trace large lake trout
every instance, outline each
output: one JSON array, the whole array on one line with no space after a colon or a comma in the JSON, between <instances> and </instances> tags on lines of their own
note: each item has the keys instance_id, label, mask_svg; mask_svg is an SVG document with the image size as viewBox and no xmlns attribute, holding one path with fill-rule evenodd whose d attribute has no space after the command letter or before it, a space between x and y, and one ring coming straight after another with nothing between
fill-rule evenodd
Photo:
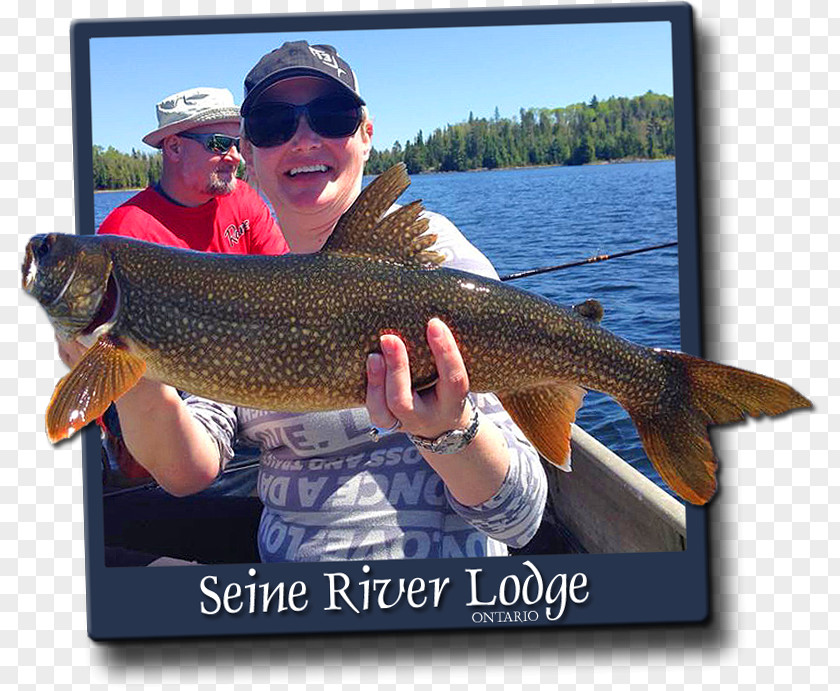
<instances>
[{"instance_id":1,"label":"large lake trout","mask_svg":"<svg viewBox=\"0 0 840 691\"><path fill-rule=\"evenodd\" d=\"M474 392L494 392L531 442L552 463L565 466L570 452L570 428L586 389L600 390L616 399L631 415L650 460L670 487L691 503L706 503L714 494L716 462L708 435L708 425L811 406L808 400L786 385L773 379L676 352L640 347L599 327L597 309L566 310L546 299L493 280L438 266L443 258L431 249L434 242L418 201L385 214L410 182L403 166L396 166L373 181L339 222L321 253L273 257L221 255L175 249L115 236L38 235L29 241L23 266L23 288L43 305L59 335L93 343L82 359L57 386L47 411L47 433L53 442L69 436L95 418L144 375L192 393L223 402L256 408L299 412L347 408L365 404L367 354L378 351L381 333L398 333L407 344L415 387L429 386L437 376L424 334L428 320L437 316L449 325L460 347Z\"/></svg>"}]
</instances>

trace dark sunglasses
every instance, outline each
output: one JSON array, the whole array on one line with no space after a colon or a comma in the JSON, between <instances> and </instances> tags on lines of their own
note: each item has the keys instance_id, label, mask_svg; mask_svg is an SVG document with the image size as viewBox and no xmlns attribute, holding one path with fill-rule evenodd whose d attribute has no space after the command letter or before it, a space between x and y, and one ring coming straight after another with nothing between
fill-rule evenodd
<instances>
[{"instance_id":1,"label":"dark sunglasses","mask_svg":"<svg viewBox=\"0 0 840 691\"><path fill-rule=\"evenodd\" d=\"M328 138L339 138L353 135L357 130L362 120L362 107L351 97L339 94L317 98L304 105L298 105L276 102L265 103L252 109L244 119L246 138L256 147L261 148L281 145L291 140L297 130L301 115L305 114L310 128L319 135Z\"/></svg>"},{"instance_id":2,"label":"dark sunglasses","mask_svg":"<svg viewBox=\"0 0 840 691\"><path fill-rule=\"evenodd\" d=\"M206 150L215 154L227 154L232 147L236 147L239 152L240 148L240 138L222 134L180 133L178 136L196 141L202 143Z\"/></svg>"}]
</instances>

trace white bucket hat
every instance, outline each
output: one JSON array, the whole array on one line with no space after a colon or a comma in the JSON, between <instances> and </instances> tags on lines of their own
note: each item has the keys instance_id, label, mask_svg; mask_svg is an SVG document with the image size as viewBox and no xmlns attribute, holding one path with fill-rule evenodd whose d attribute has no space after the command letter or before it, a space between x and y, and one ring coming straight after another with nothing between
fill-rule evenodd
<instances>
[{"instance_id":1,"label":"white bucket hat","mask_svg":"<svg viewBox=\"0 0 840 691\"><path fill-rule=\"evenodd\" d=\"M142 141L155 148L160 148L165 137L185 131L197 126L209 123L240 123L240 109L235 105L233 96L229 89L205 87L197 87L169 96L156 105L158 128L146 135Z\"/></svg>"}]
</instances>

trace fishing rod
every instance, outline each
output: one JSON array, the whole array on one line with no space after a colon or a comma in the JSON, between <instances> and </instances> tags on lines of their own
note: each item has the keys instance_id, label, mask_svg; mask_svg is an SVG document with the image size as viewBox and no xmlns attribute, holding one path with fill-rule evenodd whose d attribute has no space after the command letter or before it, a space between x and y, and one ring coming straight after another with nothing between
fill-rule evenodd
<instances>
[{"instance_id":1,"label":"fishing rod","mask_svg":"<svg viewBox=\"0 0 840 691\"><path fill-rule=\"evenodd\" d=\"M636 254L671 247L676 246L678 242L669 242L657 245L614 253L609 255L606 254L593 256L586 259L559 265L543 267L510 274L500 277L500 281L508 281L540 274L569 268L582 265L595 263L607 260Z\"/></svg>"}]
</instances>

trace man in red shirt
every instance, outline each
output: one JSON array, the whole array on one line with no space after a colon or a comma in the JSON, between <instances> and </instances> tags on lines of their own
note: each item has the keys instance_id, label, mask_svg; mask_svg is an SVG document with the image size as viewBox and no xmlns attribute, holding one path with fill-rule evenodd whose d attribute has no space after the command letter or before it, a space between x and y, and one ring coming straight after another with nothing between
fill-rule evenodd
<instances>
[{"instance_id":1,"label":"man in red shirt","mask_svg":"<svg viewBox=\"0 0 840 691\"><path fill-rule=\"evenodd\" d=\"M205 251L245 254L284 254L289 248L261 197L242 180L237 179L236 172L242 159L238 148L239 124L239 108L234 103L232 94L227 89L195 88L169 96L157 105L158 127L143 138L143 142L162 151L162 174L158 183L145 189L111 212L96 232L121 235L172 246Z\"/></svg>"},{"instance_id":2,"label":"man in red shirt","mask_svg":"<svg viewBox=\"0 0 840 691\"><path fill-rule=\"evenodd\" d=\"M239 149L240 111L228 89L195 88L169 96L157 105L158 127L143 138L145 143L162 151L162 170L159 183L150 186L110 212L96 232L126 236L170 246L213 252L248 254L284 254L289 249L266 204L255 190L235 175L242 159ZM181 553L188 544L195 559L214 560L217 547L201 543L202 536L212 535L214 542L225 546L224 557L246 562L257 560L246 548L233 554L231 545L243 544L252 549L251 541L239 539L239 533L249 535L259 515L259 501L251 498L256 478L256 462L246 457L232 460L213 485L195 498L177 500L157 488L127 492L117 489L152 483L151 475L135 461L122 441L116 407L112 405L103 417L106 470L104 481L106 486L105 517L106 544L131 550L108 550L108 564L129 564L137 550L155 553ZM202 529L192 529L190 521L202 524ZM62 348L81 347L63 343ZM215 521L214 530L206 530Z\"/></svg>"}]
</instances>

